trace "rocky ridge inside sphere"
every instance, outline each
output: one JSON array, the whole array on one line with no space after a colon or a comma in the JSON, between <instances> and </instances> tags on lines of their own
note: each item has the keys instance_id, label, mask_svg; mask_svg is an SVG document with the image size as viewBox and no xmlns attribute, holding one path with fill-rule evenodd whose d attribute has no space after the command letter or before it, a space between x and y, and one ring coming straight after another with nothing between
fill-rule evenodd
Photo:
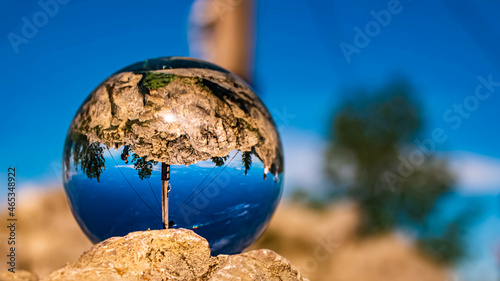
<instances>
[{"instance_id":1,"label":"rocky ridge inside sphere","mask_svg":"<svg viewBox=\"0 0 500 281\"><path fill-rule=\"evenodd\" d=\"M215 157L225 157L233 150L249 151L253 150L267 167L275 166L280 171L282 167L281 143L271 116L260 100L248 86L228 73L207 69L165 69L135 72L119 72L109 77L94 90L75 117L70 129L73 138L78 138L78 134L84 135L90 143L98 142L110 147L129 145L134 152L151 160L172 164L183 164L188 165Z\"/></svg>"}]
</instances>

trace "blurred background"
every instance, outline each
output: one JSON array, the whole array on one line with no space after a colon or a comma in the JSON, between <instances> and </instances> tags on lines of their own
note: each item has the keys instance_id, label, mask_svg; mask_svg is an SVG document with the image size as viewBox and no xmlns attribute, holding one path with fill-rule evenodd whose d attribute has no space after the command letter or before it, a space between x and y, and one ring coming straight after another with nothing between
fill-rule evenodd
<instances>
[{"instance_id":1,"label":"blurred background","mask_svg":"<svg viewBox=\"0 0 500 281\"><path fill-rule=\"evenodd\" d=\"M285 152L285 194L269 228L252 248L269 248L286 257L311 280L445 280L500 281L500 151L497 146L500 136L496 124L500 102L500 23L497 19L500 1L447 0L307 1L204 0L188 1L95 1L63 0L19 1L1 0L0 5L1 25L0 54L2 65L0 78L3 100L0 111L3 130L0 144L3 149L1 179L7 183L7 167L16 166L18 190L18 268L33 271L42 276L76 259L91 244L79 229L68 208L62 187L61 164L63 142L73 115L87 95L107 76L133 62L161 56L190 56L211 61L236 73L250 83L268 107L280 130ZM0 251L7 253L7 233L2 226ZM0 270L6 270L5 257L1 257ZM5 206L0 212L4 224L7 215ZM0 195L6 207L7 188Z\"/></svg>"}]
</instances>

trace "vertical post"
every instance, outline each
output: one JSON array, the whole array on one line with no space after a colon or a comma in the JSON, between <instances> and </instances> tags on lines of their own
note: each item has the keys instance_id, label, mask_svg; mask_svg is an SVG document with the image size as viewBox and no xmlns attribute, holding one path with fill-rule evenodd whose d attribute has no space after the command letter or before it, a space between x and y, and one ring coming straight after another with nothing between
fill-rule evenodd
<instances>
[{"instance_id":1,"label":"vertical post","mask_svg":"<svg viewBox=\"0 0 500 281\"><path fill-rule=\"evenodd\" d=\"M253 72L255 52L255 0L234 0L230 1L210 0L197 0L193 3L189 17L189 44L191 56L198 57L216 64L233 72L251 84L253 81Z\"/></svg>"},{"instance_id":2,"label":"vertical post","mask_svg":"<svg viewBox=\"0 0 500 281\"><path fill-rule=\"evenodd\" d=\"M168 229L169 225L168 212L168 195L170 190L169 189L170 169L170 165L166 164L162 162L162 170L161 174L162 186L162 217L163 227L164 229Z\"/></svg>"}]
</instances>

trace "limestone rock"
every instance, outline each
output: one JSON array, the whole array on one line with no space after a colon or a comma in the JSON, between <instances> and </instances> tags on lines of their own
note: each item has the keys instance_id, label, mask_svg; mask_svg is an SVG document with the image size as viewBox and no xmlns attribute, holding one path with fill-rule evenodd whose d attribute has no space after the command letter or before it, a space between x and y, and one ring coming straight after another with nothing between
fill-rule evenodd
<instances>
[{"instance_id":1,"label":"limestone rock","mask_svg":"<svg viewBox=\"0 0 500 281\"><path fill-rule=\"evenodd\" d=\"M241 254L238 255L228 256L224 263L211 275L209 280L292 280L307 280L302 278L300 273L293 267L289 261L273 251L264 249L265 250L256 250ZM224 259L224 256L218 256L219 259Z\"/></svg>"},{"instance_id":2,"label":"limestone rock","mask_svg":"<svg viewBox=\"0 0 500 281\"><path fill-rule=\"evenodd\" d=\"M242 254L234 255L220 255L214 258L210 254L210 249L207 241L190 230L180 229L169 229L138 232L131 233L124 237L113 237L95 245L81 256L77 262L69 264L46 277L43 281L74 280L212 280L304 280L299 272L284 258L269 250L257 250Z\"/></svg>"},{"instance_id":3,"label":"limestone rock","mask_svg":"<svg viewBox=\"0 0 500 281\"><path fill-rule=\"evenodd\" d=\"M0 281L38 281L39 279L37 275L29 272L27 271L20 270L16 270L16 272L14 273L8 271L0 273Z\"/></svg>"}]
</instances>

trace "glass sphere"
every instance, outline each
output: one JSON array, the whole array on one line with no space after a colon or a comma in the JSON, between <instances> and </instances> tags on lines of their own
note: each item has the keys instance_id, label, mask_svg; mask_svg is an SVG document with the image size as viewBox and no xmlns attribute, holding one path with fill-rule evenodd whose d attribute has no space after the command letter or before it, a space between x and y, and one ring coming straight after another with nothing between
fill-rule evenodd
<instances>
[{"instance_id":1,"label":"glass sphere","mask_svg":"<svg viewBox=\"0 0 500 281\"><path fill-rule=\"evenodd\" d=\"M69 128L64 147L63 164L64 187L73 214L82 229L92 242L96 243L113 236L123 236L131 232L168 227L191 229L208 240L213 254L232 254L240 252L253 243L266 228L281 196L283 183L283 157L280 137L270 114L260 99L242 79L215 65L195 59L178 57L168 57L148 60L130 65L107 78L88 96L77 112ZM162 208L168 209L167 220L162 218L165 213Z\"/></svg>"}]
</instances>

